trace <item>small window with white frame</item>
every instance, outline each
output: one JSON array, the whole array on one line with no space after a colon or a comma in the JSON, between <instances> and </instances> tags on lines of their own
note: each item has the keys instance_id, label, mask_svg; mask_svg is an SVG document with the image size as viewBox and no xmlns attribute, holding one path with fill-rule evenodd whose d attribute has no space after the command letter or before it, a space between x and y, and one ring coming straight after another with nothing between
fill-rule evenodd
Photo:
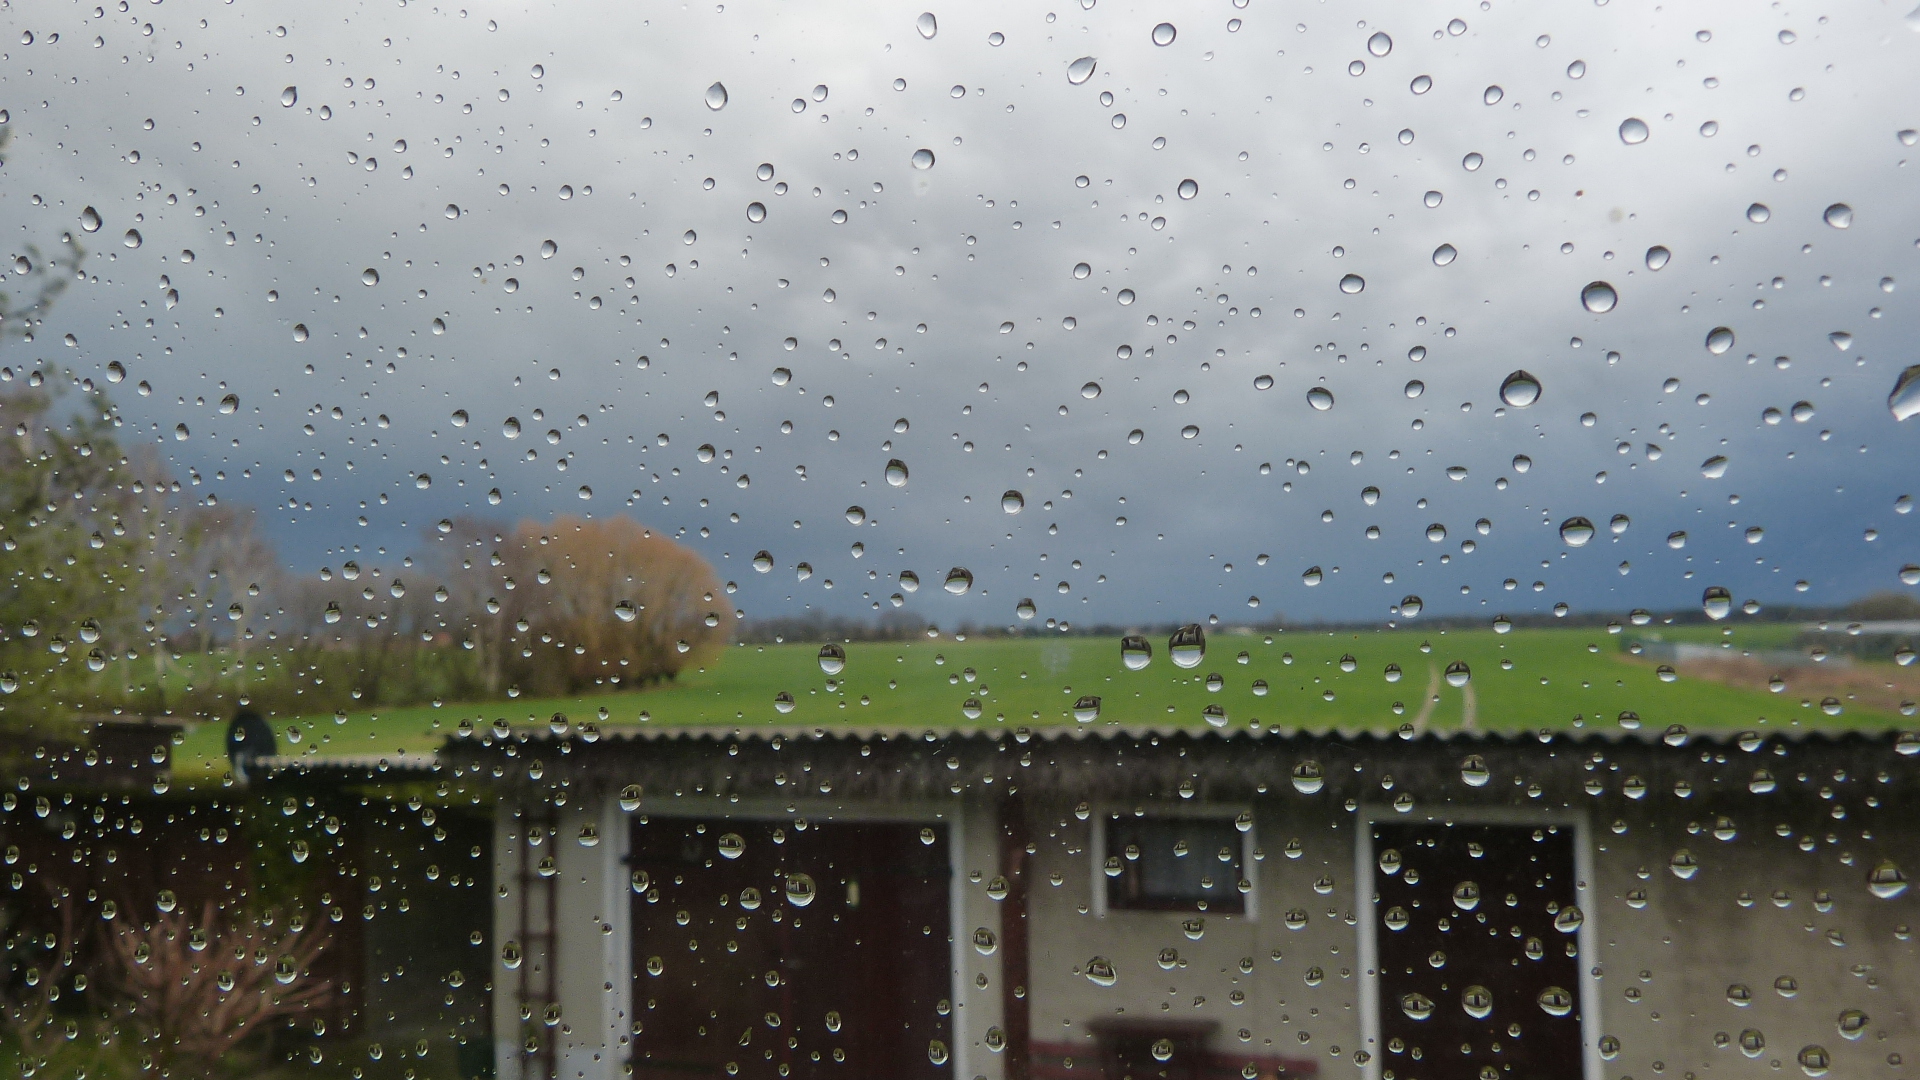
<instances>
[{"instance_id":1,"label":"small window with white frame","mask_svg":"<svg viewBox=\"0 0 1920 1080\"><path fill-rule=\"evenodd\" d=\"M1228 814L1170 814L1147 812L1115 812L1099 816L1101 886L1095 889L1104 910L1213 912L1223 914L1250 914L1250 818L1247 831Z\"/></svg>"}]
</instances>

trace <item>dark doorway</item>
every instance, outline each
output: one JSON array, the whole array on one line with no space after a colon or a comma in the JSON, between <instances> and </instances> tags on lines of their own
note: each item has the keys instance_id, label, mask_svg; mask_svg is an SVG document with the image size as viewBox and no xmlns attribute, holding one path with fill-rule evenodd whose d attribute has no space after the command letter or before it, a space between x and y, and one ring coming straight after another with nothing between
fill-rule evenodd
<instances>
[{"instance_id":1,"label":"dark doorway","mask_svg":"<svg viewBox=\"0 0 1920 1080\"><path fill-rule=\"evenodd\" d=\"M933 1041L950 1048L949 850L945 827L896 824L759 822L657 818L634 825L631 867L647 876L647 890L634 896L635 1002L634 1075L644 1080L817 1078L931 1080L946 1073L929 1054Z\"/></svg>"},{"instance_id":2,"label":"dark doorway","mask_svg":"<svg viewBox=\"0 0 1920 1080\"><path fill-rule=\"evenodd\" d=\"M1383 1080L1503 1080L1520 1077L1577 1080L1582 1076L1580 968L1576 936L1574 830L1570 827L1375 822L1372 827L1378 951Z\"/></svg>"}]
</instances>

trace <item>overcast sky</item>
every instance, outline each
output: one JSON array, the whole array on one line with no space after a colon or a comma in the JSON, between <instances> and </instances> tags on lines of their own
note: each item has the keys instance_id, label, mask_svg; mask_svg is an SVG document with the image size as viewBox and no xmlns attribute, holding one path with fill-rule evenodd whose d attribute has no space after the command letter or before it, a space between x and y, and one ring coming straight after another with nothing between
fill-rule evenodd
<instances>
[{"instance_id":1,"label":"overcast sky","mask_svg":"<svg viewBox=\"0 0 1920 1080\"><path fill-rule=\"evenodd\" d=\"M929 38L917 4L395 4L132 2L125 12L54 2L6 6L0 94L14 137L0 181L7 256L76 236L90 254L36 340L0 350L12 373L59 366L106 387L141 441L222 502L251 505L293 569L397 559L443 516L631 515L697 547L752 617L887 607L904 568L926 583L907 605L938 622L1011 622L1019 599L1072 622L1387 618L1406 595L1434 614L1689 607L1709 585L1766 603L1828 603L1891 587L1920 551L1896 498L1920 485L1920 420L1896 422L1887 395L1915 354L1920 215L1908 129L1920 127L1920 41L1897 6L1862 2L1814 16L1784 5L1251 3L1130 5L1113 0L939 5ZM1501 407L1501 380L1523 368L1544 388L1530 408ZM1608 282L1618 303L1598 314L1581 303L1589 282ZM1599 535L1572 548L1558 526L1577 514ZM954 565L975 576L965 597L938 587Z\"/></svg>"}]
</instances>

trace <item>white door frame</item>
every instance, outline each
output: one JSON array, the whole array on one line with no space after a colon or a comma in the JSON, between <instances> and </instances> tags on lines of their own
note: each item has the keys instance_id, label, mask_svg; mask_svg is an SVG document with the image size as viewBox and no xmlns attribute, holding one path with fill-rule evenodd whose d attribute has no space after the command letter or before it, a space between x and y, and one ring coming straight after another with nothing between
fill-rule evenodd
<instances>
[{"instance_id":1,"label":"white door frame","mask_svg":"<svg viewBox=\"0 0 1920 1080\"><path fill-rule=\"evenodd\" d=\"M1414 810L1403 815L1389 806L1363 804L1359 809L1355 851L1355 884L1362 912L1358 925L1358 948L1363 983L1359 997L1362 1043L1371 1056L1362 1071L1363 1080L1381 1080L1384 1057L1381 1035L1381 1012L1378 952L1378 898L1372 886L1377 871L1371 825L1376 822L1568 827L1572 829L1576 902L1585 918L1575 935L1581 962L1579 985L1584 1080L1601 1080L1604 1071L1598 1045L1602 1034L1597 949L1596 898L1590 827L1587 816L1576 810L1537 810L1525 807L1463 807Z\"/></svg>"}]
</instances>

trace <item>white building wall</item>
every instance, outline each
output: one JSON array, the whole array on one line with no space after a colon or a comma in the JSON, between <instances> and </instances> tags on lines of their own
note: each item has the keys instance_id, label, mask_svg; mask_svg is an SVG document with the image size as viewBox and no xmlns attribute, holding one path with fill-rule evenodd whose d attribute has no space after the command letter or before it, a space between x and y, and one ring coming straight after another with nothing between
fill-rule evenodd
<instances>
[{"instance_id":1,"label":"white building wall","mask_svg":"<svg viewBox=\"0 0 1920 1080\"><path fill-rule=\"evenodd\" d=\"M549 1058L526 1053L525 1040L530 1030L552 1047L550 1058L560 1080L610 1080L624 1073L632 1010L631 933L626 858L631 840L626 818L612 797L599 794L571 800L556 812L543 806L531 811L505 800L496 811L494 843L496 898L494 909L493 1016L497 1080L533 1080ZM558 1023L548 1026L545 996L549 966L556 974ZM509 944L519 952L521 967L509 969L501 956ZM552 830L539 845L527 846L529 827ZM536 871L542 857L554 859L551 884ZM520 1020L523 1004L534 1010L531 1025Z\"/></svg>"},{"instance_id":2,"label":"white building wall","mask_svg":"<svg viewBox=\"0 0 1920 1080\"><path fill-rule=\"evenodd\" d=\"M1911 929L1920 923L1920 896L1874 897L1865 879L1886 839L1862 839L1860 827L1783 813L1765 818L1766 803L1755 799L1732 817L1738 833L1728 842L1713 838L1714 817L1667 796L1626 820L1624 834L1599 821L1594 830L1601 1000L1605 1030L1620 1046L1602 1069L1607 1080L1628 1076L1802 1075L1798 1055L1808 1045L1823 1048L1830 1059L1831 1076L1897 1075L1896 1062L1920 1062L1920 947ZM1864 1011L1870 1020L1857 1040L1841 1036L1837 1020L1848 1008ZM1699 865L1693 877L1682 880L1668 866L1683 846ZM1739 1034L1748 1029L1762 1033L1766 1047L1750 1060L1738 1047ZM1751 991L1750 1005L1737 1006L1728 997L1735 983ZM1901 865L1911 865L1915 844L1901 838ZM1790 996L1775 988L1782 978L1790 980ZM1788 836L1779 836L1774 826L1789 820ZM1810 835L1813 851L1802 850L1800 840Z\"/></svg>"},{"instance_id":3,"label":"white building wall","mask_svg":"<svg viewBox=\"0 0 1920 1080\"><path fill-rule=\"evenodd\" d=\"M517 942L524 894L518 879L525 833L513 803L503 800L496 802L492 845L495 894L491 935L492 1021L496 1080L523 1080L522 1036L517 992L520 980L519 972L505 967L500 956L507 942Z\"/></svg>"},{"instance_id":4,"label":"white building wall","mask_svg":"<svg viewBox=\"0 0 1920 1080\"><path fill-rule=\"evenodd\" d=\"M1879 842L1861 842L1852 866L1839 861L1848 845L1820 836L1813 853L1775 835L1770 821L1743 821L1736 841L1714 840L1711 814L1690 834L1688 807L1648 807L1622 834L1596 818L1585 831L1589 970L1598 970L1598 1032L1619 1040L1621 1052L1597 1066L1598 1079L1794 1069L1802 1046L1823 1046L1839 1076L1919 1055L1920 953L1909 928L1920 921L1920 890L1890 901L1873 898L1863 884ZM1369 878L1355 861L1361 816L1333 802L1285 794L1211 807L1227 817L1252 808L1255 840L1254 915L1208 914L1198 938L1188 935L1183 914L1095 910L1092 828L1067 802L1030 804L1028 997L1036 1072L1052 1054L1096 1061L1089 1021L1106 1016L1201 1018L1219 1023L1208 1049L1249 1062L1313 1059L1324 1076L1363 1076L1352 1056L1363 1044L1366 971L1359 922L1372 916ZM595 1080L620 1076L632 1015L626 852L630 819L608 798L566 806L551 848L557 867L561 1078ZM1001 868L997 793L948 802L890 806L809 804L798 809L811 819L884 818L942 823L950 829L953 1077L1003 1080L1005 1055L988 1049L988 1031L1003 1025L1004 949L983 955L972 945L977 928L1007 939L1002 905L987 894ZM496 823L496 948L519 933L521 822L504 805ZM495 962L495 1028L499 1080L525 1080L516 973ZM1724 1030L1731 1044L1746 1027L1764 1032L1767 1050L1752 1062L1714 1038ZM1862 1008L1872 1019L1862 1040L1842 1039L1835 1018L1846 1008ZM786 817L788 806L693 806L688 811ZM1684 881L1666 869L1677 846L1690 848L1702 869ZM1083 974L1094 956L1110 959L1119 974L1114 986L1097 986ZM1751 987L1754 1004L1738 1009L1726 1000L1734 982ZM597 846L578 844L581 824L598 827ZM1793 997L1774 990L1781 975L1795 980ZM1157 961L1167 947L1180 957L1170 970ZM654 801L650 811L665 815L678 800ZM1305 913L1305 925L1290 930L1288 913ZM1780 908L1769 897L1778 888L1792 901ZM525 963L543 965L547 958L528 948ZM1542 807L1540 823L1567 818ZM1644 888L1644 907L1626 902Z\"/></svg>"},{"instance_id":5,"label":"white building wall","mask_svg":"<svg viewBox=\"0 0 1920 1080\"><path fill-rule=\"evenodd\" d=\"M1354 816L1336 807L1268 801L1205 808L1180 803L1178 810L1214 809L1229 818L1250 807L1254 810L1253 916L1206 914L1199 938L1190 937L1184 925L1189 915L1171 912L1095 911L1092 824L1100 810L1130 810L1131 806L1098 808L1086 823L1077 819L1068 804L1035 805L1031 830L1037 846L1032 897L1033 1036L1037 1062L1048 1053L1048 1045L1087 1063L1095 1062L1097 1049L1088 1021L1111 1016L1212 1020L1220 1025L1208 1049L1250 1060L1319 1058L1323 1072L1330 1072L1336 1052L1349 1055L1360 1043L1357 929L1347 918L1359 914L1353 879ZM1107 988L1092 983L1085 975L1088 960L1100 955L1113 963L1119 979ZM1286 929L1286 912L1297 908L1308 916L1298 931ZM1161 968L1160 950L1176 949L1180 962L1170 970ZM1286 855L1288 841L1298 840L1298 858ZM1310 969L1320 969L1317 985L1308 985ZM1315 885L1326 877L1331 890L1320 894Z\"/></svg>"},{"instance_id":6,"label":"white building wall","mask_svg":"<svg viewBox=\"0 0 1920 1080\"><path fill-rule=\"evenodd\" d=\"M1004 1075L1004 1053L988 1049L988 1032L1003 1026L1003 952L997 945L991 954L982 954L973 942L977 930L984 927L993 933L997 944L1006 942L1008 929L1002 918L1002 906L987 895L988 884L1001 872L999 852L999 818L996 802L977 798L962 803L950 836L954 867L951 895L955 996L952 1029L955 1044L954 1077L1001 1080Z\"/></svg>"},{"instance_id":7,"label":"white building wall","mask_svg":"<svg viewBox=\"0 0 1920 1080\"><path fill-rule=\"evenodd\" d=\"M557 894L555 941L561 1023L556 1030L559 1080L610 1080L622 1074L630 1035L632 1000L632 959L628 875L624 864L631 840L626 818L611 795L602 792L570 801L560 814L554 852L562 885ZM581 841L589 828L597 841L589 845Z\"/></svg>"}]
</instances>

